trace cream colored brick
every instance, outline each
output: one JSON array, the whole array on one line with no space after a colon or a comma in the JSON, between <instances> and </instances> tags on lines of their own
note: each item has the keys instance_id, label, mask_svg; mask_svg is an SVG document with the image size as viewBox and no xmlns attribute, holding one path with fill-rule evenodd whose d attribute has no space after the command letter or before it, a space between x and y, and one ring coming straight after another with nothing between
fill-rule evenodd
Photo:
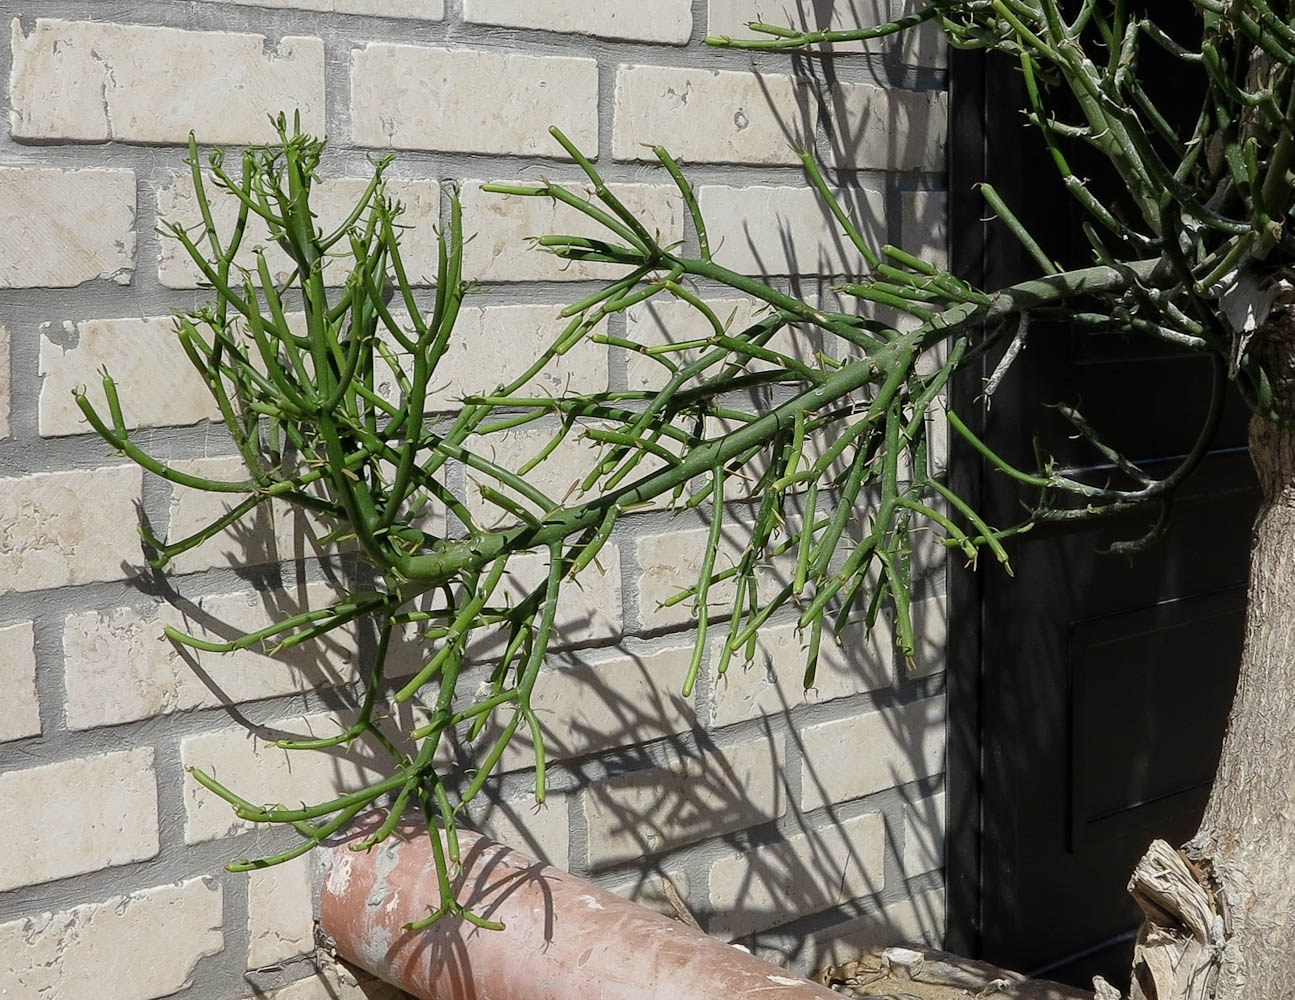
<instances>
[{"instance_id":1,"label":"cream colored brick","mask_svg":"<svg viewBox=\"0 0 1295 1000\"><path fill-rule=\"evenodd\" d=\"M129 285L134 267L136 195L134 171L97 169L74 170L28 167L0 167L0 287L70 287L96 279L110 279Z\"/></svg>"},{"instance_id":2,"label":"cream colored brick","mask_svg":"<svg viewBox=\"0 0 1295 1000\"><path fill-rule=\"evenodd\" d=\"M645 630L686 623L693 618L693 601L688 599L666 608L662 603L698 580L708 536L706 529L689 529L639 538L636 543L636 557L640 572L638 584L638 615L640 624ZM758 560L756 575L761 599L766 601L794 576L794 551L771 560ZM749 532L744 526L724 533L714 564L714 572L718 573L736 565ZM732 579L713 584L709 597L712 619L728 616L735 591Z\"/></svg>"},{"instance_id":3,"label":"cream colored brick","mask_svg":"<svg viewBox=\"0 0 1295 1000\"><path fill-rule=\"evenodd\" d=\"M174 644L162 635L166 625L217 643L256 630L303 611L329 607L339 596L325 584L312 584L302 592L269 591L208 596L180 608L166 603L143 610L125 608L72 615L66 621L64 635L68 727L79 730L196 709L232 704L339 686L355 679L356 640L353 626L339 629L320 642L306 643L270 658L254 648L228 653L209 653ZM403 652L396 650L391 668L394 672Z\"/></svg>"},{"instance_id":4,"label":"cream colored brick","mask_svg":"<svg viewBox=\"0 0 1295 1000\"><path fill-rule=\"evenodd\" d=\"M464 249L464 277L481 281L574 280L620 277L627 269L619 265L566 261L532 247L528 239L548 234L561 234L615 240L614 234L571 207L548 199L483 192L480 181L467 181L461 192L466 231L476 236ZM675 188L643 184L609 184L608 189L666 246L680 241L683 235L683 203ZM559 178L554 181L583 196L587 194L583 181ZM537 182L533 176L505 183L527 185Z\"/></svg>"},{"instance_id":5,"label":"cream colored brick","mask_svg":"<svg viewBox=\"0 0 1295 1000\"><path fill-rule=\"evenodd\" d=\"M623 625L619 547L609 542L575 581L566 581L560 596L554 624L552 649L588 644L620 635ZM498 597L516 603L546 581L548 570L548 556L542 552L514 556L509 562L506 579L501 582ZM467 647L467 660L479 664L503 651L507 634L492 628L487 634L473 640Z\"/></svg>"},{"instance_id":6,"label":"cream colored brick","mask_svg":"<svg viewBox=\"0 0 1295 1000\"><path fill-rule=\"evenodd\" d=\"M465 307L460 312L444 356L436 372L427 410L458 410L463 396L488 394L520 377L561 335L570 321L558 316L559 307L520 305L514 306ZM566 353L551 360L522 391L521 395L578 395L606 391L608 384L608 346L585 339ZM605 321L593 329L588 336L606 334Z\"/></svg>"},{"instance_id":7,"label":"cream colored brick","mask_svg":"<svg viewBox=\"0 0 1295 1000\"><path fill-rule=\"evenodd\" d=\"M326 714L275 720L254 734L243 729L228 729L185 738L181 744L181 761L186 768L197 767L232 790L264 802L320 802L383 779L387 764L363 756L365 750L357 743L350 752L289 751L275 748L274 739L316 739L334 735L343 728L335 716ZM252 829L254 825L235 816L231 806L190 777L184 782L185 842L191 844L231 836Z\"/></svg>"},{"instance_id":8,"label":"cream colored brick","mask_svg":"<svg viewBox=\"0 0 1295 1000\"><path fill-rule=\"evenodd\" d=\"M872 27L889 20L886 0L838 0L831 4L810 4L788 0L709 0L708 34L742 38L769 39L768 35L752 31L747 26L748 22L759 21L779 27L790 27L800 30L826 30L843 31ZM823 46L823 51L839 53L865 51L882 52L886 44L882 39Z\"/></svg>"},{"instance_id":9,"label":"cream colored brick","mask_svg":"<svg viewBox=\"0 0 1295 1000\"><path fill-rule=\"evenodd\" d=\"M544 804L536 804L533 797L487 803L474 808L465 825L498 842L562 870L569 868L568 798L564 793L548 791Z\"/></svg>"},{"instance_id":10,"label":"cream colored brick","mask_svg":"<svg viewBox=\"0 0 1295 1000\"><path fill-rule=\"evenodd\" d=\"M948 645L948 602L942 597L932 597L910 606L916 647L912 664L900 663L901 677L912 678L931 676L942 672L945 668Z\"/></svg>"},{"instance_id":11,"label":"cream colored brick","mask_svg":"<svg viewBox=\"0 0 1295 1000\"><path fill-rule=\"evenodd\" d=\"M654 871L646 871L632 881L609 887L610 891L633 902L666 916L677 919L679 914L663 883L668 879L685 907L689 906L690 881L686 873L672 870L665 875L658 874Z\"/></svg>"},{"instance_id":12,"label":"cream colored brick","mask_svg":"<svg viewBox=\"0 0 1295 1000\"><path fill-rule=\"evenodd\" d=\"M904 811L904 846L902 856L902 866L905 877L910 878L929 871L942 870L944 865L946 832L946 795L942 792L927 799L906 804Z\"/></svg>"},{"instance_id":13,"label":"cream colored brick","mask_svg":"<svg viewBox=\"0 0 1295 1000\"><path fill-rule=\"evenodd\" d=\"M943 944L945 923L945 894L942 888L891 903L877 911L844 923L837 924L811 937L807 951L807 969L815 970L852 961L871 949L899 945L921 946L939 948Z\"/></svg>"},{"instance_id":14,"label":"cream colored brick","mask_svg":"<svg viewBox=\"0 0 1295 1000\"><path fill-rule=\"evenodd\" d=\"M864 716L853 716L806 728L802 732L803 767L801 805L806 811L860 797L942 772L946 747L945 699L941 696L899 707L893 707Z\"/></svg>"},{"instance_id":15,"label":"cream colored brick","mask_svg":"<svg viewBox=\"0 0 1295 1000\"><path fill-rule=\"evenodd\" d=\"M888 686L892 681L892 639L888 624L880 620L870 636L859 625L846 628L839 646L826 633L821 644L813 688L804 690L807 638L791 624L761 629L755 660L744 664L742 652L733 657L725 674L712 680L710 724L718 728L752 718L785 713L803 704L821 703ZM718 663L720 643L712 644L710 664Z\"/></svg>"},{"instance_id":16,"label":"cream colored brick","mask_svg":"<svg viewBox=\"0 0 1295 1000\"><path fill-rule=\"evenodd\" d=\"M116 384L126 424L132 428L192 424L205 419L219 419L219 410L202 378L186 356L175 331L174 320L167 318L65 321L58 334L51 323L42 327L39 368L42 379L39 403L39 426L42 437L88 433L92 430L72 396L73 390L83 386L99 414L110 424L108 407L102 387L101 370L106 369Z\"/></svg>"},{"instance_id":17,"label":"cream colored brick","mask_svg":"<svg viewBox=\"0 0 1295 1000\"><path fill-rule=\"evenodd\" d=\"M525 481L558 506L579 501L581 495L576 487L594 467L605 447L583 435L585 424L577 424L541 463L525 474ZM513 473L540 453L558 430L556 426L538 430L530 425L467 439L466 446L471 452ZM467 507L480 525L489 526L515 522L516 518L487 499L474 484L480 483L503 494L534 514L543 515L538 505L485 472L468 467L466 471L468 486ZM659 459L651 463L644 459L644 470L660 465ZM599 491L596 485L588 496L598 495Z\"/></svg>"},{"instance_id":18,"label":"cream colored brick","mask_svg":"<svg viewBox=\"0 0 1295 1000\"><path fill-rule=\"evenodd\" d=\"M205 0L210 3L223 3L272 8L351 14L373 15L392 18L438 20L443 17L444 7L443 0L399 0L398 4L389 0Z\"/></svg>"},{"instance_id":19,"label":"cream colored brick","mask_svg":"<svg viewBox=\"0 0 1295 1000\"><path fill-rule=\"evenodd\" d=\"M689 40L692 24L691 4L686 0L658 0L650 5L633 0L605 0L593 5L573 0L531 0L523 4L512 0L464 0L463 19L469 22L574 33L635 41L683 44Z\"/></svg>"},{"instance_id":20,"label":"cream colored brick","mask_svg":"<svg viewBox=\"0 0 1295 1000\"><path fill-rule=\"evenodd\" d=\"M318 542L332 530L321 515L306 512L285 501L271 501L214 537L176 556L170 565L173 572L186 573L213 567L238 567L290 560L336 550L336 545L325 549ZM193 534L230 510L245 498L243 494L204 491L176 485L170 503L169 539L177 541ZM246 468L237 456L175 461L169 464L177 471L221 482L238 482L249 478Z\"/></svg>"},{"instance_id":21,"label":"cream colored brick","mask_svg":"<svg viewBox=\"0 0 1295 1000\"><path fill-rule=\"evenodd\" d=\"M948 43L945 33L938 24L927 22L912 30L904 32L894 44L898 46L900 60L905 64L932 69L945 69L948 64ZM892 18L899 18L926 9L925 0L891 0Z\"/></svg>"},{"instance_id":22,"label":"cream colored brick","mask_svg":"<svg viewBox=\"0 0 1295 1000\"><path fill-rule=\"evenodd\" d=\"M846 236L830 210L814 190L806 187L742 187L710 185L699 188L698 196L716 263L743 273L771 275L796 274L836 274L859 275L866 269L864 259ZM865 189L835 192L839 201L865 239L876 247L885 242L882 194Z\"/></svg>"},{"instance_id":23,"label":"cream colored brick","mask_svg":"<svg viewBox=\"0 0 1295 1000\"><path fill-rule=\"evenodd\" d=\"M221 887L214 878L197 878L175 884L156 887L0 924L0 952L7 960L0 964L0 995L12 998L47 997L62 1000L140 1000L171 995L192 985L198 961L223 949Z\"/></svg>"},{"instance_id":24,"label":"cream colored brick","mask_svg":"<svg viewBox=\"0 0 1295 1000\"><path fill-rule=\"evenodd\" d=\"M687 302L659 297L626 309L626 339L647 347L704 339L714 335L714 328L706 316ZM803 325L781 329L764 346L812 366L816 364L814 354L821 348L822 338L816 331ZM763 303L748 299L703 300L728 332L737 334L768 315ZM672 375L665 366L645 355L626 352L628 388L632 390L660 389ZM691 349L666 355L672 362L680 366L692 363L701 355L703 349ZM767 362L753 358L747 365L749 371L763 371L773 367ZM706 371L705 376L712 376L721 370L719 364Z\"/></svg>"},{"instance_id":25,"label":"cream colored brick","mask_svg":"<svg viewBox=\"0 0 1295 1000\"><path fill-rule=\"evenodd\" d=\"M39 18L28 35L17 18L12 21L11 131L16 139L184 143L192 129L203 144L273 142L277 136L268 115L300 112L303 130L319 136L324 130L324 43L316 37L283 37L272 43L262 35L227 32L204 32L138 25Z\"/></svg>"},{"instance_id":26,"label":"cream colored brick","mask_svg":"<svg viewBox=\"0 0 1295 1000\"><path fill-rule=\"evenodd\" d=\"M23 805L12 813L7 823L7 848L0 860L0 891L40 883L150 858L158 854L158 810L152 748L141 748L0 773L0 801Z\"/></svg>"},{"instance_id":27,"label":"cream colored brick","mask_svg":"<svg viewBox=\"0 0 1295 1000\"><path fill-rule=\"evenodd\" d=\"M709 897L712 916L707 930L711 934L733 939L839 905L860 897L879 894L884 886L885 823L880 813L869 813L815 830L794 835L778 843L726 856L710 866Z\"/></svg>"},{"instance_id":28,"label":"cream colored brick","mask_svg":"<svg viewBox=\"0 0 1295 1000\"><path fill-rule=\"evenodd\" d=\"M942 192L916 191L901 191L899 195L900 217L899 233L896 238L902 248L939 268L947 267L948 258L947 195Z\"/></svg>"},{"instance_id":29,"label":"cream colored brick","mask_svg":"<svg viewBox=\"0 0 1295 1000\"><path fill-rule=\"evenodd\" d=\"M39 708L39 696L35 685L36 673L33 622L27 621L0 628L0 688L7 693L5 710L0 715L0 742L38 735L42 731Z\"/></svg>"},{"instance_id":30,"label":"cream colored brick","mask_svg":"<svg viewBox=\"0 0 1295 1000\"><path fill-rule=\"evenodd\" d=\"M133 465L72 472L38 473L21 479L0 479L0 593L33 591L97 581L116 580L133 574L132 566L142 565L138 539L132 527L137 523L135 503L139 495L142 473Z\"/></svg>"},{"instance_id":31,"label":"cream colored brick","mask_svg":"<svg viewBox=\"0 0 1295 1000\"><path fill-rule=\"evenodd\" d=\"M596 663L584 663L575 667L541 671L530 701L540 720L547 760L585 756L676 735L692 729L696 723L694 706L681 693L691 658L691 644L637 655L624 655ZM529 732L521 726L501 757L501 769L512 770L534 766L534 753ZM506 712L495 726L487 727L481 737L483 746L491 746L507 720Z\"/></svg>"},{"instance_id":32,"label":"cream colored brick","mask_svg":"<svg viewBox=\"0 0 1295 1000\"><path fill-rule=\"evenodd\" d=\"M588 824L588 857L591 868L604 868L768 822L784 814L787 802L783 772L784 740L780 735L677 760L665 768L616 776L583 792L583 801Z\"/></svg>"},{"instance_id":33,"label":"cream colored brick","mask_svg":"<svg viewBox=\"0 0 1295 1000\"><path fill-rule=\"evenodd\" d=\"M597 108L598 66L594 59L534 55L508 52L371 43L351 51L351 112L354 143L364 146L528 156L556 156L562 151L547 129L556 124L587 156L597 155Z\"/></svg>"},{"instance_id":34,"label":"cream colored brick","mask_svg":"<svg viewBox=\"0 0 1295 1000\"><path fill-rule=\"evenodd\" d=\"M837 168L907 171L944 172L947 132L947 95L942 91L919 92L862 84L840 83L832 88L829 100L830 136L834 163Z\"/></svg>"},{"instance_id":35,"label":"cream colored brick","mask_svg":"<svg viewBox=\"0 0 1295 1000\"><path fill-rule=\"evenodd\" d=\"M647 144L665 146L674 157L687 161L756 164L800 164L800 157L793 144L811 145L818 117L816 100L807 86L787 75L692 68L622 65L617 69L612 153L615 159L657 161Z\"/></svg>"},{"instance_id":36,"label":"cream colored brick","mask_svg":"<svg viewBox=\"0 0 1295 1000\"><path fill-rule=\"evenodd\" d=\"M313 907L311 895L311 857L307 854L289 862L249 873L247 911L249 949L247 962L248 968L258 968L289 960L313 950Z\"/></svg>"},{"instance_id":37,"label":"cream colored brick","mask_svg":"<svg viewBox=\"0 0 1295 1000\"><path fill-rule=\"evenodd\" d=\"M384 183L388 196L405 205L400 220L400 250L409 281L430 285L437 275L438 247L435 229L439 216L439 183L431 180L388 177ZM323 178L312 187L311 204L316 216L316 231L324 236L338 229L365 193L370 177ZM157 187L158 216L162 223L175 222L188 228L201 224L200 210L190 174L178 174ZM247 232L234 262L256 274L255 247L266 247L266 264L277 281L285 280L294 269L287 254L271 241L265 223L254 217L248 221ZM172 288L194 288L200 285L201 272L179 241L162 232L157 276L163 285ZM220 190L210 176L203 181L218 234L226 236L233 232L239 208L234 196ZM351 271L345 255L325 262L326 284L341 285ZM345 241L334 248L335 253L347 249Z\"/></svg>"}]
</instances>

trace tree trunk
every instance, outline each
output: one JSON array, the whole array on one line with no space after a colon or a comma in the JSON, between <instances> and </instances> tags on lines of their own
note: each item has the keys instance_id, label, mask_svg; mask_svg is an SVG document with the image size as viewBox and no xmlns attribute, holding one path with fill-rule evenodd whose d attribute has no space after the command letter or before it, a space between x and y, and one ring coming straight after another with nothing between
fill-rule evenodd
<instances>
[{"instance_id":1,"label":"tree trunk","mask_svg":"<svg viewBox=\"0 0 1295 1000\"><path fill-rule=\"evenodd\" d=\"M1146 914L1134 961L1133 1000L1290 1000L1295 997L1295 429L1255 415L1251 422L1250 449L1265 497L1254 527L1242 665L1218 772L1199 831L1180 853L1158 841L1136 871L1129 887ZM1280 316L1260 329L1256 338L1280 413L1295 414L1295 317Z\"/></svg>"}]
</instances>

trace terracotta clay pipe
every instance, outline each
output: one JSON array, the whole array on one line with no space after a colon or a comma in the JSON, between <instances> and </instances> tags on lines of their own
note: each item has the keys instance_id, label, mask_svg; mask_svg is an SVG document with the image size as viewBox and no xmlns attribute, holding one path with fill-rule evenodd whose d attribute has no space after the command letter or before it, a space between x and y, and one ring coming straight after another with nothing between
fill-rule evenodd
<instances>
[{"instance_id":1,"label":"terracotta clay pipe","mask_svg":"<svg viewBox=\"0 0 1295 1000\"><path fill-rule=\"evenodd\" d=\"M344 841L316 853L324 859L319 926L342 958L424 1000L783 1000L839 1000L839 995L571 875L473 833L459 832L462 869L455 883L457 900L474 913L506 924L505 931L482 930L458 917L446 917L420 932L405 931L401 926L424 917L440 900L427 829L410 826L368 853L349 850L371 824L363 824Z\"/></svg>"}]
</instances>

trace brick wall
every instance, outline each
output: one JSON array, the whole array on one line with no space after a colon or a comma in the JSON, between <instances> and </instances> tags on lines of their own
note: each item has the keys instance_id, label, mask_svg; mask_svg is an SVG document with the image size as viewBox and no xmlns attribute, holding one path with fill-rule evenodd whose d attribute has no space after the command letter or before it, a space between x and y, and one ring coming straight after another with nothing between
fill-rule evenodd
<instances>
[{"instance_id":1,"label":"brick wall","mask_svg":"<svg viewBox=\"0 0 1295 1000\"><path fill-rule=\"evenodd\" d=\"M329 734L345 714L353 661L372 647L362 630L282 663L255 654L182 656L160 637L166 623L223 634L317 602L328 589L309 528L280 514L189 551L165 579L146 571L133 527L141 513L158 532L201 523L220 503L145 475L88 435L68 392L108 366L121 385L127 421L158 456L214 475L231 468L231 448L169 330L170 311L201 299L194 272L155 227L195 212L182 158L186 136L233 146L270 139L265 113L289 108L333 141L327 189L342 205L379 149L400 150L390 186L409 206L405 259L422 274L435 265L431 226L448 216L447 183L461 184L469 245L464 270L484 284L459 322L463 341L447 357L459 393L496 385L521 353L545 342L561 306L586 294L603 271L527 252L522 237L571 227L564 209L481 192L481 181L578 177L545 131L558 123L670 240L683 236L683 209L640 143L663 142L689 166L721 263L773 275L802 294L829 295L826 278L860 265L804 185L789 143L813 140L872 234L943 253L943 48L929 33L892 45L842 46L834 64L710 50L698 44L708 31L738 33L744 20L824 5L763 0L94 0L0 3L13 28L0 60L11 115L0 141L0 532L0 801L5 807L7 848L0 860L0 995L131 1000L176 995L204 1000L313 1000L347 988L313 974L308 858L253 876L224 874L223 862L287 845L281 831L249 830L183 772L194 763L265 799L297 800L365 779L370 762L267 750L279 732ZM685 612L656 605L697 566L704 524L652 509L626 518L560 623L563 651L539 691L552 741L549 803L536 810L520 744L477 821L500 838L656 907L668 876L708 928L803 970L873 941L938 940L942 927L943 584L940 559L928 556L919 588L920 657L913 673L896 662L886 626L825 655L814 691L800 692L800 642L783 614L763 634L757 662L703 678L690 702L679 695L691 641ZM642 385L642 368L594 344L558 375L579 391ZM612 317L610 333L640 339L684 336L667 304ZM557 451L536 473L559 496L588 456L577 445ZM886 0L837 0L833 26L875 22ZM493 444L501 464L524 461L538 441L520 432Z\"/></svg>"}]
</instances>

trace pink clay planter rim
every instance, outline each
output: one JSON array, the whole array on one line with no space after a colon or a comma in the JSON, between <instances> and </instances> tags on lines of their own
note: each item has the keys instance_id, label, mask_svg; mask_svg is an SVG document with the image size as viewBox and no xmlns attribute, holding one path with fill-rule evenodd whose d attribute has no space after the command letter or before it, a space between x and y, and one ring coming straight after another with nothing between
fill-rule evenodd
<instances>
[{"instance_id":1,"label":"pink clay planter rim","mask_svg":"<svg viewBox=\"0 0 1295 1000\"><path fill-rule=\"evenodd\" d=\"M319 926L342 958L424 1000L730 1000L740 997L774 1000L840 1000L836 993L602 889L585 880L466 830L458 833L463 865L455 884L457 900L478 915L506 923L503 931L483 930L456 916L446 917L422 931L405 931L403 925L424 918L440 898L427 829L411 824L370 852L349 850L377 820L371 820L354 829L345 840L321 851L323 871Z\"/></svg>"}]
</instances>

